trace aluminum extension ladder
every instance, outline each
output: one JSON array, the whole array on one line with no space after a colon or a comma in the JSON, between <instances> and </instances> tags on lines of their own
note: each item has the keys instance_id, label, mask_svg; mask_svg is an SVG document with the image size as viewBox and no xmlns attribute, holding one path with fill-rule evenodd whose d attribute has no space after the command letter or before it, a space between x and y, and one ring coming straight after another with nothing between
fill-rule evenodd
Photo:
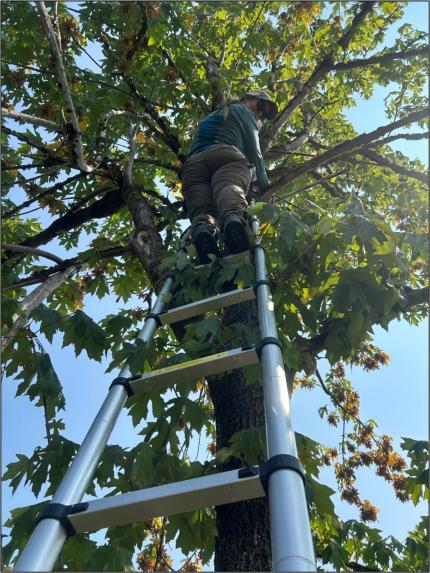
<instances>
[{"instance_id":1,"label":"aluminum extension ladder","mask_svg":"<svg viewBox=\"0 0 430 573\"><path fill-rule=\"evenodd\" d=\"M259 245L258 233L259 225L257 218L253 216L250 223L257 244L253 248L256 273L254 288L238 289L166 311L162 296L171 291L175 279L171 275L166 279L151 313L147 317L138 338L148 343L152 338L157 326L169 324L213 310L255 298L256 292L261 340L256 346L235 349L133 377L125 366L111 385L108 394L82 444L52 500L45 509L15 567L15 571L51 571L68 536L78 532L90 532L107 527L224 504L262 497L267 494L269 500L273 571L316 571L315 559L305 494L303 469L297 455L294 433L291 425L289 398L280 343L277 337L273 303L267 278L264 251ZM162 390L178 382L214 374L255 363L260 360L262 364L268 457L268 461L260 465L187 480L81 503L82 498L97 466L107 441L119 414L128 397L155 388Z\"/></svg>"}]
</instances>

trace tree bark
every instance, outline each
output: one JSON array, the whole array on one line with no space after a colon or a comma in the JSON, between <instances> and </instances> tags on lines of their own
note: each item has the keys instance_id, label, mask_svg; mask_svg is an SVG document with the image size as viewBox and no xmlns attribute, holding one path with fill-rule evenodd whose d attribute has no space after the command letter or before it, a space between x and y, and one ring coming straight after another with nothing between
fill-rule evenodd
<instances>
[{"instance_id":1,"label":"tree bark","mask_svg":"<svg viewBox=\"0 0 430 573\"><path fill-rule=\"evenodd\" d=\"M224 505L216 508L218 536L216 541L215 558L215 571L271 571L271 555L268 505L267 497L260 499ZM265 427L263 391L261 380L247 386L243 370L236 370L217 377L208 377L209 389L215 412L217 449L227 446L232 435L239 430L255 427ZM257 307L256 302L232 306L225 310L224 324L240 323L245 324L249 330L258 330ZM243 465L236 458L219 467L220 472L235 469Z\"/></svg>"},{"instance_id":2,"label":"tree bark","mask_svg":"<svg viewBox=\"0 0 430 573\"><path fill-rule=\"evenodd\" d=\"M140 191L134 187L124 188L122 195L132 215L135 229L131 239L131 248L138 258L147 274L157 294L161 288L163 279L166 273L159 270L158 268L164 254L164 247L160 236L155 225L153 215L149 204Z\"/></svg>"}]
</instances>

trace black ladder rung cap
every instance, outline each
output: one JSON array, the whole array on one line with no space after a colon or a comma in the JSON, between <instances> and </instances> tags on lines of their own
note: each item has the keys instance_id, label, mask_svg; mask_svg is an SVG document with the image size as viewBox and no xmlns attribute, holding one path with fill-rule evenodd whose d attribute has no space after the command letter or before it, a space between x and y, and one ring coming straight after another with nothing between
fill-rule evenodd
<instances>
[{"instance_id":1,"label":"black ladder rung cap","mask_svg":"<svg viewBox=\"0 0 430 573\"><path fill-rule=\"evenodd\" d=\"M130 397L134 395L134 391L131 387L130 382L139 378L139 376L133 376L131 377L118 377L113 380L109 387L109 391L114 385L119 385L123 386L129 398Z\"/></svg>"},{"instance_id":2,"label":"black ladder rung cap","mask_svg":"<svg viewBox=\"0 0 430 573\"><path fill-rule=\"evenodd\" d=\"M46 506L37 520L36 524L45 519L55 519L60 522L66 531L68 537L73 536L76 532L68 517L71 513L72 514L84 511L88 508L89 504L85 502L70 505L66 505L59 503L50 503Z\"/></svg>"}]
</instances>

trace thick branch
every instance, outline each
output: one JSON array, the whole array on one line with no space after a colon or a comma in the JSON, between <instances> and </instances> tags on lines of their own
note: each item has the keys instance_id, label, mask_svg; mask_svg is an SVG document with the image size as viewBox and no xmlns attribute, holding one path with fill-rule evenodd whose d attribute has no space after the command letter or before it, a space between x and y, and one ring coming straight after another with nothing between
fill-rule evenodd
<instances>
[{"instance_id":1,"label":"thick branch","mask_svg":"<svg viewBox=\"0 0 430 573\"><path fill-rule=\"evenodd\" d=\"M12 326L3 338L1 342L1 352L6 348L17 333L20 328L25 325L31 312L36 308L72 274L80 267L73 265L62 271L57 273L48 278L47 280L28 295L22 302L20 306L19 314L15 314L12 319L13 323Z\"/></svg>"},{"instance_id":2,"label":"thick branch","mask_svg":"<svg viewBox=\"0 0 430 573\"><path fill-rule=\"evenodd\" d=\"M358 59L347 62L334 64L331 68L331 70L338 71L348 71L352 69L378 64L384 64L399 59L405 59L428 54L428 47L424 46L423 47L399 52L387 52L383 54L370 57L366 59Z\"/></svg>"},{"instance_id":3,"label":"thick branch","mask_svg":"<svg viewBox=\"0 0 430 573\"><path fill-rule=\"evenodd\" d=\"M65 259L62 263L41 271L34 273L28 277L22 279L15 283L2 287L2 292L6 292L12 290L16 290L33 284L37 284L43 281L50 276L64 270L73 265L84 264L90 257L83 257L81 254L71 259ZM117 247L111 247L97 253L102 258L108 258L118 256L120 256L129 251L128 247L119 246Z\"/></svg>"},{"instance_id":4,"label":"thick branch","mask_svg":"<svg viewBox=\"0 0 430 573\"><path fill-rule=\"evenodd\" d=\"M61 233L75 228L90 220L107 217L118 211L123 205L123 200L119 191L115 190L109 192L102 198L86 208L73 212L69 212L55 220L46 229L35 235L24 240L20 245L34 247L45 244ZM6 251L6 257L11 258L12 253Z\"/></svg>"},{"instance_id":5,"label":"thick branch","mask_svg":"<svg viewBox=\"0 0 430 573\"><path fill-rule=\"evenodd\" d=\"M323 153L313 158L292 170L285 169L286 175L278 179L275 183L271 185L261 199L267 200L273 196L273 194L295 179L319 166L349 154L357 153L360 149L384 135L396 129L420 120L428 116L428 110L424 109L410 114L401 119L386 125L382 126L371 132L361 134L353 139L344 141Z\"/></svg>"},{"instance_id":6,"label":"thick branch","mask_svg":"<svg viewBox=\"0 0 430 573\"><path fill-rule=\"evenodd\" d=\"M8 243L2 243L2 248L14 252L19 252L33 255L39 257L43 257L51 260L57 263L62 263L63 259L53 254L46 251L34 248L24 246L20 245L16 245Z\"/></svg>"},{"instance_id":7,"label":"thick branch","mask_svg":"<svg viewBox=\"0 0 430 573\"><path fill-rule=\"evenodd\" d=\"M409 140L413 140L428 139L429 137L429 132L419 132L417 133L401 133L390 136L379 140L373 144L371 144L371 147L375 147L378 146L385 145L393 141L401 139Z\"/></svg>"},{"instance_id":8,"label":"thick branch","mask_svg":"<svg viewBox=\"0 0 430 573\"><path fill-rule=\"evenodd\" d=\"M13 110L8 110L2 107L1 112L2 117L9 118L13 119L21 123L29 123L34 125L59 132L64 132L64 127L51 121L41 118L33 116L20 112Z\"/></svg>"},{"instance_id":9,"label":"thick branch","mask_svg":"<svg viewBox=\"0 0 430 573\"><path fill-rule=\"evenodd\" d=\"M373 9L376 3L373 1L366 1L361 4L361 8L355 16L348 30L342 36L328 55L319 64L297 94L292 99L269 126L263 132L261 138L261 145L263 152L267 149L270 143L278 132L286 123L295 111L309 96L315 85L319 82L331 71L337 51L340 46L344 50L346 50L350 42L366 17Z\"/></svg>"},{"instance_id":10,"label":"thick branch","mask_svg":"<svg viewBox=\"0 0 430 573\"><path fill-rule=\"evenodd\" d=\"M382 155L370 149L366 148L360 152L360 154L370 159L377 164L383 167L386 167L395 172L401 175L411 178L415 179L426 184L428 183L428 178L426 174L411 170L390 161Z\"/></svg>"},{"instance_id":11,"label":"thick branch","mask_svg":"<svg viewBox=\"0 0 430 573\"><path fill-rule=\"evenodd\" d=\"M42 24L44 28L48 38L51 53L58 77L67 106L67 110L70 114L71 119L70 134L78 168L85 172L90 172L94 169L84 162L82 144L80 134L79 121L74 106L60 50L55 33L52 26L51 20L43 0L37 0L35 4L40 16Z\"/></svg>"},{"instance_id":12,"label":"thick branch","mask_svg":"<svg viewBox=\"0 0 430 573\"><path fill-rule=\"evenodd\" d=\"M281 158L304 146L308 142L309 138L309 133L303 133L293 141L287 145L281 146L275 146L268 149L264 154L264 160L269 161L273 161Z\"/></svg>"},{"instance_id":13,"label":"thick branch","mask_svg":"<svg viewBox=\"0 0 430 573\"><path fill-rule=\"evenodd\" d=\"M148 28L148 20L145 7L142 3L137 3L141 9L142 19L141 27L139 31L136 36L136 37L131 46L127 51L124 58L128 61L132 61L133 58L140 48L146 35Z\"/></svg>"}]
</instances>

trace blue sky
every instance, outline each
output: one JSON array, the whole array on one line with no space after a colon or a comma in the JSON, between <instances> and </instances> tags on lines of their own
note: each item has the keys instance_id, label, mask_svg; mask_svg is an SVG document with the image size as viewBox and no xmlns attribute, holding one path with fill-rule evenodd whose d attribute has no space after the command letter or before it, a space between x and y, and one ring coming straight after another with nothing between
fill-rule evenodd
<instances>
[{"instance_id":1,"label":"blue sky","mask_svg":"<svg viewBox=\"0 0 430 573\"><path fill-rule=\"evenodd\" d=\"M391 322L388 333L376 328L374 343L391 355L390 365L377 372L367 373L354 368L349 376L361 396L361 415L363 419L372 418L377 420L380 432L394 435L394 445L398 447L402 436L426 440L428 433L427 344L428 340L427 321L416 328L404 322ZM104 375L104 366L88 359L84 353L76 358L71 347L61 348L62 338L57 334L51 350L47 342L45 348L50 352L54 366L64 387L67 409L63 416L66 425L65 436L81 443L104 398L113 374ZM14 459L17 453L31 455L33 448L43 442L44 426L41 409L29 405L26 397L14 397L17 382L5 379L3 387L3 432L2 436L3 468ZM417 521L418 516L425 513L426 507L423 503L417 509L411 504L399 504L388 484L366 469L359 474L358 486L363 498L371 499L380 510L378 527L388 534L392 534L402 540ZM317 390L310 391L300 390L292 398L293 423L296 430L328 445L336 445L340 433L319 420L317 409L326 403L325 396ZM357 97L357 106L348 111L347 115L359 133L371 130L387 122L383 112L383 100L388 90L378 87L370 100L364 101ZM124 447L135 445L140 440L124 409L108 443L119 444ZM97 320L121 307L112 295L101 302L96 298L86 296L84 311ZM27 487L21 488L13 498L7 485L3 485L3 520L7 519L10 508L34 503L34 497ZM407 7L404 20L426 30L428 20L428 4L412 1ZM397 141L391 145L413 158L418 157L426 164L428 156L428 144L424 141ZM357 518L357 509L339 501L336 507L342 518ZM331 470L324 470L321 480L329 485L334 484ZM386 44L391 46L399 23L394 25L387 35ZM62 249L52 241L48 249L61 255ZM175 564L179 564L179 555L175 555ZM87 245L81 244L80 250Z\"/></svg>"}]
</instances>

